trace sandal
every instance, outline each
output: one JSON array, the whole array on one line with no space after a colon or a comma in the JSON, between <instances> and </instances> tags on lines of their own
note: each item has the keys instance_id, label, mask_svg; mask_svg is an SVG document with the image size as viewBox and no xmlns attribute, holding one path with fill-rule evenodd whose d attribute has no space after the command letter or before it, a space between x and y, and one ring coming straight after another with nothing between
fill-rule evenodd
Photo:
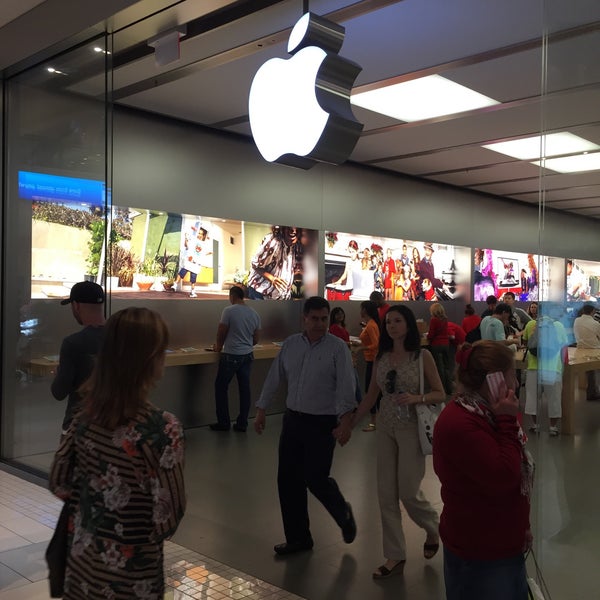
<instances>
[{"instance_id":1,"label":"sandal","mask_svg":"<svg viewBox=\"0 0 600 600\"><path fill-rule=\"evenodd\" d=\"M435 543L425 543L423 547L424 554L424 558L429 560L433 558L437 553L439 549L439 542Z\"/></svg>"},{"instance_id":2,"label":"sandal","mask_svg":"<svg viewBox=\"0 0 600 600\"><path fill-rule=\"evenodd\" d=\"M375 580L385 579L396 575L403 574L404 563L407 561L403 560L398 562L390 570L384 565L379 566L376 570L372 575L372 578Z\"/></svg>"},{"instance_id":3,"label":"sandal","mask_svg":"<svg viewBox=\"0 0 600 600\"><path fill-rule=\"evenodd\" d=\"M370 423L361 430L364 432L371 432L376 430L376 426L374 423Z\"/></svg>"}]
</instances>

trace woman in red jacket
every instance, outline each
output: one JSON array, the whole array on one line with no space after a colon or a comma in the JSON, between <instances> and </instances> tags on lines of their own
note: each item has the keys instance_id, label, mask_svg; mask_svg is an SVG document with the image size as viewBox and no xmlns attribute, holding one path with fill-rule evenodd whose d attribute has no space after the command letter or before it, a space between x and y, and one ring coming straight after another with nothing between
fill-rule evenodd
<instances>
[{"instance_id":1,"label":"woman in red jacket","mask_svg":"<svg viewBox=\"0 0 600 600\"><path fill-rule=\"evenodd\" d=\"M444 309L441 304L436 302L430 306L430 311L431 317L427 337L429 341L431 352L433 356L445 391L447 395L452 394L452 381L453 365L451 364L450 355L448 325L448 320Z\"/></svg>"},{"instance_id":2,"label":"woman in red jacket","mask_svg":"<svg viewBox=\"0 0 600 600\"><path fill-rule=\"evenodd\" d=\"M440 535L444 545L444 572L447 600L527 600L527 587L524 553L531 545L532 539L529 522L530 498L533 475L533 462L525 447L526 439L517 421L518 400L515 396L516 377L513 352L506 346L488 340L464 345L456 355L459 366L458 377L463 389L442 412L435 425L433 451L433 465L442 485L441 494L444 505L440 521ZM486 380L486 374L499 371L505 376L498 392L493 394Z\"/></svg>"}]
</instances>

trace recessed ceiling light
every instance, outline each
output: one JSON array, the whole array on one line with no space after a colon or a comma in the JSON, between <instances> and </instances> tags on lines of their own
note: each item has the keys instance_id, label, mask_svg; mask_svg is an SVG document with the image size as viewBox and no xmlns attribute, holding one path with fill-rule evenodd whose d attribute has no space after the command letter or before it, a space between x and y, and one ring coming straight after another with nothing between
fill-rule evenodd
<instances>
[{"instance_id":1,"label":"recessed ceiling light","mask_svg":"<svg viewBox=\"0 0 600 600\"><path fill-rule=\"evenodd\" d=\"M587 171L600 170L600 152L588 153L565 157L545 159L544 161L534 161L533 164L561 173L571 173Z\"/></svg>"},{"instance_id":2,"label":"recessed ceiling light","mask_svg":"<svg viewBox=\"0 0 600 600\"><path fill-rule=\"evenodd\" d=\"M462 112L499 104L499 102L475 91L437 75L433 75L409 81L383 87L375 90L353 94L351 98L352 104L407 122L412 122L430 118Z\"/></svg>"},{"instance_id":3,"label":"recessed ceiling light","mask_svg":"<svg viewBox=\"0 0 600 600\"><path fill-rule=\"evenodd\" d=\"M482 147L522 160L529 160L538 159L543 156L548 157L570 154L579 153L592 150L599 150L600 146L573 134L568 132L560 132L541 136L533 136L516 140L485 145Z\"/></svg>"},{"instance_id":4,"label":"recessed ceiling light","mask_svg":"<svg viewBox=\"0 0 600 600\"><path fill-rule=\"evenodd\" d=\"M47 67L46 71L47 70L50 73L60 75L65 75L67 74L53 67Z\"/></svg>"},{"instance_id":5,"label":"recessed ceiling light","mask_svg":"<svg viewBox=\"0 0 600 600\"><path fill-rule=\"evenodd\" d=\"M112 53L109 51L107 51L100 47L97 46L92 49L97 53L102 53L110 55Z\"/></svg>"}]
</instances>

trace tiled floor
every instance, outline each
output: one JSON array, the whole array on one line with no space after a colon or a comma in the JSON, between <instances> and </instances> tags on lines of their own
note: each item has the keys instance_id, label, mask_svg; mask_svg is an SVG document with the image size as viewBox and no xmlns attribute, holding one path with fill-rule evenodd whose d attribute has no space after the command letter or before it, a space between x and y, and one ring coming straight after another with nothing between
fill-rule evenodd
<instances>
[{"instance_id":1,"label":"tiled floor","mask_svg":"<svg viewBox=\"0 0 600 600\"><path fill-rule=\"evenodd\" d=\"M43 488L0 470L0 599L5 600L45 600L49 598L46 567L44 553L50 538L62 504ZM198 599L215 600L292 600L300 597L235 569L171 542L165 542L165 569L167 589L164 600L194 600Z\"/></svg>"},{"instance_id":2,"label":"tiled floor","mask_svg":"<svg viewBox=\"0 0 600 600\"><path fill-rule=\"evenodd\" d=\"M403 524L407 542L407 561L403 577L374 582L370 574L383 561L375 472L375 433L363 433L357 427L349 444L335 451L333 474L346 498L351 501L358 526L357 539L350 545L343 543L340 531L323 507L309 495L310 525L315 544L313 551L282 559L273 555L273 545L284 541L276 487L278 437L281 426L281 415L270 415L262 437L254 433L214 432L205 427L186 430L186 489L188 500L186 515L172 541L165 546L170 600L245 598L255 599L305 598L309 600L444 600L442 553L427 562L421 553L425 534L407 517ZM600 600L600 510L600 470L597 465L600 448L600 402L587 402L579 397L576 408L576 435L549 438L545 417L541 434L530 438L529 447L537 463L531 518L536 552L554 600ZM43 554L60 506L43 488L0 472L0 600L45 600L48 596ZM439 512L442 508L439 486L428 456L423 491ZM51 452L27 457L28 462L47 472L52 456Z\"/></svg>"}]
</instances>

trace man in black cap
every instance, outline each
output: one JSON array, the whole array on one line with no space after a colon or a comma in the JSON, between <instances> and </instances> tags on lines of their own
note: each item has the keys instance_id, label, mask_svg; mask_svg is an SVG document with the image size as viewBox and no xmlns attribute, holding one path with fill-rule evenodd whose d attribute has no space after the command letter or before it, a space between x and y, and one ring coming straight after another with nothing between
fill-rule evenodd
<instances>
[{"instance_id":1,"label":"man in black cap","mask_svg":"<svg viewBox=\"0 0 600 600\"><path fill-rule=\"evenodd\" d=\"M74 284L71 290L69 298L62 300L61 305L70 304L73 315L76 321L83 326L82 330L65 338L61 344L59 363L54 381L51 386L51 391L56 400L64 400L68 395L68 402L62 427L64 434L67 430L73 417L74 410L80 399L78 392L79 387L90 375L94 365L94 358L99 349L103 334L103 327L105 322L104 307L105 298L103 289L96 283L85 281Z\"/></svg>"}]
</instances>

